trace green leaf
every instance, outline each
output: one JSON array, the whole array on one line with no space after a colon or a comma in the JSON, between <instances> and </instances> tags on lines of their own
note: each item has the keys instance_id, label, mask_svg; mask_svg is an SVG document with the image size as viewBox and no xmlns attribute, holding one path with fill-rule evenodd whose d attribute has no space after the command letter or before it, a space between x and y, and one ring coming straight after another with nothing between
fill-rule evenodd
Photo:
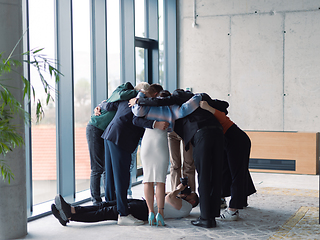
<instances>
[{"instance_id":1,"label":"green leaf","mask_svg":"<svg viewBox=\"0 0 320 240\"><path fill-rule=\"evenodd\" d=\"M54 70L54 69L50 64L49 67L49 72L52 77L52 74Z\"/></svg>"},{"instance_id":2,"label":"green leaf","mask_svg":"<svg viewBox=\"0 0 320 240\"><path fill-rule=\"evenodd\" d=\"M22 66L22 63L20 61L16 60L12 60L12 62L13 62L15 66Z\"/></svg>"},{"instance_id":3,"label":"green leaf","mask_svg":"<svg viewBox=\"0 0 320 240\"><path fill-rule=\"evenodd\" d=\"M23 76L21 76L22 80L24 84L23 92L24 94L23 93L23 98L27 97L26 96L30 99L30 82Z\"/></svg>"},{"instance_id":4,"label":"green leaf","mask_svg":"<svg viewBox=\"0 0 320 240\"><path fill-rule=\"evenodd\" d=\"M35 54L43 50L45 48L40 48L42 49L37 49L33 51L33 54Z\"/></svg>"},{"instance_id":5,"label":"green leaf","mask_svg":"<svg viewBox=\"0 0 320 240\"><path fill-rule=\"evenodd\" d=\"M4 182L6 179L10 185L11 179L14 180L14 175L11 170L9 166L6 164L4 160L0 160L0 164L1 174Z\"/></svg>"},{"instance_id":6,"label":"green leaf","mask_svg":"<svg viewBox=\"0 0 320 240\"><path fill-rule=\"evenodd\" d=\"M48 93L46 101L47 106L49 102L51 98L51 97L50 93Z\"/></svg>"},{"instance_id":7,"label":"green leaf","mask_svg":"<svg viewBox=\"0 0 320 240\"><path fill-rule=\"evenodd\" d=\"M36 113L37 123L40 122L43 117L43 112L44 114L43 110L42 105L40 100L38 98L38 101L36 105Z\"/></svg>"}]
</instances>

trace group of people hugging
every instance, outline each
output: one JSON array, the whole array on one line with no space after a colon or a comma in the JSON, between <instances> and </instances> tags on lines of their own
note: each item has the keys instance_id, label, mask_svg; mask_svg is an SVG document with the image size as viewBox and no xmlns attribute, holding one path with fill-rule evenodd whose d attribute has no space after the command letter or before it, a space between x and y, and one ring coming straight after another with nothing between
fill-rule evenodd
<instances>
[{"instance_id":1,"label":"group of people hugging","mask_svg":"<svg viewBox=\"0 0 320 240\"><path fill-rule=\"evenodd\" d=\"M90 155L91 167L90 187L93 206L73 206L65 201L61 195L57 195L51 207L52 212L62 225L66 226L69 221L92 222L111 220L117 220L118 225L140 225L146 222L150 225L165 226L164 219L187 217L193 208L200 204L200 216L195 220L191 220L191 225L208 228L216 227L216 219L227 220L237 220L239 216L239 211L248 205L247 197L256 192L248 169L251 144L248 135L227 117L229 104L224 101L212 98L206 93L197 94L179 89L171 93L158 84L139 83L135 88L128 82L119 86L108 99L102 102L94 109L94 113L87 126L86 133ZM130 185L130 169L132 165L132 155L136 150L141 139L140 157L143 169L144 199L131 199L127 197L128 189ZM165 187L166 179L170 158L171 164L170 168L172 191L166 194ZM101 200L100 186L101 176L104 180L106 202ZM198 195L196 192L195 169L198 177ZM184 159L182 165L180 145L182 141ZM180 184L181 174L182 167L184 180L188 179L188 185L184 181ZM231 196L228 207L226 207L225 198ZM224 205L226 209L221 210Z\"/></svg>"}]
</instances>

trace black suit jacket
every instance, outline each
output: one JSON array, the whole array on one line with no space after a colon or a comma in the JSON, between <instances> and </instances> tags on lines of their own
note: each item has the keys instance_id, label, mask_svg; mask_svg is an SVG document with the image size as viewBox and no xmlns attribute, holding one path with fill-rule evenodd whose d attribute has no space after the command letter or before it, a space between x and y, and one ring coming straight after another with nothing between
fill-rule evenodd
<instances>
[{"instance_id":1,"label":"black suit jacket","mask_svg":"<svg viewBox=\"0 0 320 240\"><path fill-rule=\"evenodd\" d=\"M170 105L177 104L180 106L185 102L189 100L194 94L192 92L179 89L178 89L174 91L172 95L168 97L162 98L162 100L156 100L160 98L139 98L138 100L138 104L142 106L166 106ZM227 108L229 107L229 103L225 101L216 99L212 99L209 95L205 93L201 93L202 100L207 101L210 106L222 112L223 112L227 115L228 113Z\"/></svg>"},{"instance_id":2,"label":"black suit jacket","mask_svg":"<svg viewBox=\"0 0 320 240\"><path fill-rule=\"evenodd\" d=\"M120 101L116 102L105 102L100 105L102 110L112 111L116 111L116 114L104 132L101 137L108 140L112 142L124 150L131 153L135 150L141 137L142 137L144 132L144 128L133 125L133 120L134 116L131 109L128 105L128 101ZM152 128L153 121L142 118L137 121L140 121L142 126Z\"/></svg>"}]
</instances>

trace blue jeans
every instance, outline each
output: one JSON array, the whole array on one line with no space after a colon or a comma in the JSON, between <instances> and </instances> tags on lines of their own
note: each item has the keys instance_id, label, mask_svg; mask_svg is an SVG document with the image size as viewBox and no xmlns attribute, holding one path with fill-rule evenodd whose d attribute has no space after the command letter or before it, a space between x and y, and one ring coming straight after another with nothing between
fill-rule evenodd
<instances>
[{"instance_id":1,"label":"blue jeans","mask_svg":"<svg viewBox=\"0 0 320 240\"><path fill-rule=\"evenodd\" d=\"M131 195L132 197L132 189L131 191L132 183L133 173L137 171L133 168L136 168L137 152L138 148L141 144L141 140L140 138L137 148L135 150L131 155L132 159L130 167L130 180L129 187L127 193L127 195ZM134 177L136 175L135 173Z\"/></svg>"},{"instance_id":2,"label":"blue jeans","mask_svg":"<svg viewBox=\"0 0 320 240\"><path fill-rule=\"evenodd\" d=\"M90 182L90 186L91 198L94 204L100 203L102 201L100 187L101 179L105 180L105 164L104 143L104 139L100 138L103 132L104 131L92 125L88 124L86 128L86 135L89 151L90 157L91 171Z\"/></svg>"},{"instance_id":3,"label":"blue jeans","mask_svg":"<svg viewBox=\"0 0 320 240\"><path fill-rule=\"evenodd\" d=\"M130 165L132 160L130 152L126 152L118 146L112 142L108 140L104 140L105 146L105 160L106 176L106 180L105 193L106 201L116 200L118 213L122 216L127 216L129 213L127 198L127 191L129 186L130 178Z\"/></svg>"}]
</instances>

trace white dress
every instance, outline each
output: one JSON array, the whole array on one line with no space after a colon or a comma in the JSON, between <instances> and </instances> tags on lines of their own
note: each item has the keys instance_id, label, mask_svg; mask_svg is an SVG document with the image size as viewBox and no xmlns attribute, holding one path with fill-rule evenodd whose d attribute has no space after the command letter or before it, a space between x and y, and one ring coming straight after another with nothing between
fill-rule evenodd
<instances>
[{"instance_id":1,"label":"white dress","mask_svg":"<svg viewBox=\"0 0 320 240\"><path fill-rule=\"evenodd\" d=\"M167 132L159 129L152 129L146 128L141 143L140 157L141 159L143 170L143 182L157 182L166 183L166 176L168 168L169 162L169 150L168 145Z\"/></svg>"}]
</instances>

